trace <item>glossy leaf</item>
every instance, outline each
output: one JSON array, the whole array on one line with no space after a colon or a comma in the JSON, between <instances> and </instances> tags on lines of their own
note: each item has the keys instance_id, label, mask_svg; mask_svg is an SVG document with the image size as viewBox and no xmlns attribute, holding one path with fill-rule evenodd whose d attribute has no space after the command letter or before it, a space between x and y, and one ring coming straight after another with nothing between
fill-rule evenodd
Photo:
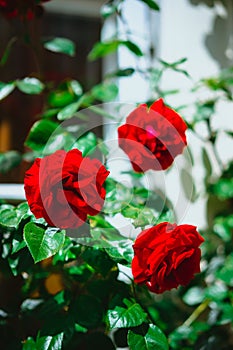
<instances>
[{"instance_id":1,"label":"glossy leaf","mask_svg":"<svg viewBox=\"0 0 233 350\"><path fill-rule=\"evenodd\" d=\"M44 47L48 50L57 53L62 53L68 55L72 57L75 56L75 46L74 42L69 39L65 38L57 37L51 40L47 41L44 43Z\"/></svg>"},{"instance_id":2,"label":"glossy leaf","mask_svg":"<svg viewBox=\"0 0 233 350\"><path fill-rule=\"evenodd\" d=\"M64 149L65 151L69 151L72 147L75 141L75 138L69 133L65 131L59 130L62 132L57 132L53 134L52 135L49 139L45 146L43 151L43 155L46 155L51 154L57 151L58 150Z\"/></svg>"},{"instance_id":3,"label":"glossy leaf","mask_svg":"<svg viewBox=\"0 0 233 350\"><path fill-rule=\"evenodd\" d=\"M13 231L17 229L21 221L27 218L32 215L28 208L28 207L27 203L22 203L16 207L12 206L14 205L1 205L0 208L0 227L5 230Z\"/></svg>"},{"instance_id":4,"label":"glossy leaf","mask_svg":"<svg viewBox=\"0 0 233 350\"><path fill-rule=\"evenodd\" d=\"M61 333L56 335L50 336L44 336L37 338L36 343L36 348L42 350L58 350L62 349L62 345L64 333Z\"/></svg>"},{"instance_id":5,"label":"glossy leaf","mask_svg":"<svg viewBox=\"0 0 233 350\"><path fill-rule=\"evenodd\" d=\"M109 325L110 329L119 328L124 328L135 327L141 324L146 320L147 316L147 314L146 314L138 303L132 302L130 300L124 299L124 303L127 307L116 306L113 310L109 310L107 313L107 318Z\"/></svg>"},{"instance_id":6,"label":"glossy leaf","mask_svg":"<svg viewBox=\"0 0 233 350\"><path fill-rule=\"evenodd\" d=\"M115 6L113 2L110 2L106 3L101 6L101 11L100 9L101 16L105 19L106 19L115 13L116 13L117 7L118 6Z\"/></svg>"},{"instance_id":7,"label":"glossy leaf","mask_svg":"<svg viewBox=\"0 0 233 350\"><path fill-rule=\"evenodd\" d=\"M75 102L66 106L58 112L57 119L60 120L65 120L71 118L76 112L80 105L80 103L79 102Z\"/></svg>"},{"instance_id":8,"label":"glossy leaf","mask_svg":"<svg viewBox=\"0 0 233 350\"><path fill-rule=\"evenodd\" d=\"M83 92L83 89L80 83L76 80L71 80L69 83L69 85L76 96L81 96Z\"/></svg>"},{"instance_id":9,"label":"glossy leaf","mask_svg":"<svg viewBox=\"0 0 233 350\"><path fill-rule=\"evenodd\" d=\"M16 81L16 85L21 92L31 95L32 94L39 94L43 91L45 86L44 85L41 81L36 78L27 77L22 80L18 80Z\"/></svg>"},{"instance_id":10,"label":"glossy leaf","mask_svg":"<svg viewBox=\"0 0 233 350\"><path fill-rule=\"evenodd\" d=\"M15 87L15 83L14 82L6 83L0 82L0 101L6 97L13 91Z\"/></svg>"},{"instance_id":11,"label":"glossy leaf","mask_svg":"<svg viewBox=\"0 0 233 350\"><path fill-rule=\"evenodd\" d=\"M111 258L112 259L118 263L121 263L129 267L131 267L132 261L134 254L133 247L133 241L129 239L123 239L119 241L113 241L112 243L112 247L108 248L109 247L105 248L105 250Z\"/></svg>"},{"instance_id":12,"label":"glossy leaf","mask_svg":"<svg viewBox=\"0 0 233 350\"><path fill-rule=\"evenodd\" d=\"M53 255L59 251L62 247L64 243L65 237L65 232L63 229L62 231L57 228L44 228L39 226L34 223L30 222L31 223L26 224L24 228L24 238L28 247L33 258L35 263L45 259Z\"/></svg>"},{"instance_id":13,"label":"glossy leaf","mask_svg":"<svg viewBox=\"0 0 233 350\"><path fill-rule=\"evenodd\" d=\"M34 123L25 142L25 145L35 151L42 151L46 145L46 144L50 137L59 126L59 124L52 121L46 119L42 119Z\"/></svg>"},{"instance_id":14,"label":"glossy leaf","mask_svg":"<svg viewBox=\"0 0 233 350\"><path fill-rule=\"evenodd\" d=\"M191 306L199 304L204 300L205 296L204 290L202 288L198 287L193 287L189 289L188 290L185 294L184 293L183 300L186 304Z\"/></svg>"},{"instance_id":15,"label":"glossy leaf","mask_svg":"<svg viewBox=\"0 0 233 350\"><path fill-rule=\"evenodd\" d=\"M156 325L150 324L147 333L144 335L138 334L133 331L134 330L129 330L128 335L128 340L129 348L133 350L168 350L169 348L167 339L163 332Z\"/></svg>"},{"instance_id":16,"label":"glossy leaf","mask_svg":"<svg viewBox=\"0 0 233 350\"><path fill-rule=\"evenodd\" d=\"M97 139L96 135L92 132L88 132L88 133L79 138L74 144L72 148L76 148L79 149L84 157L91 154L95 151L97 144Z\"/></svg>"}]
</instances>

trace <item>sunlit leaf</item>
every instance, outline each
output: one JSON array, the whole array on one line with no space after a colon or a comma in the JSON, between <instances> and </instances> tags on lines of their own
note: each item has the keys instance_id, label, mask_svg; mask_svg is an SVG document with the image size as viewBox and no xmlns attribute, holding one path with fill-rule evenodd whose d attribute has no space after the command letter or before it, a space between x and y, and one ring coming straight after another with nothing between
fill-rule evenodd
<instances>
[{"instance_id":1,"label":"sunlit leaf","mask_svg":"<svg viewBox=\"0 0 233 350\"><path fill-rule=\"evenodd\" d=\"M28 94L39 94L43 91L45 86L44 85L41 81L36 78L26 77L25 79L19 80L16 81L16 85L21 92Z\"/></svg>"},{"instance_id":2,"label":"sunlit leaf","mask_svg":"<svg viewBox=\"0 0 233 350\"><path fill-rule=\"evenodd\" d=\"M56 37L44 43L44 46L47 50L58 53L62 53L73 57L74 55L75 57L75 46L74 42L69 39L66 38Z\"/></svg>"},{"instance_id":3,"label":"sunlit leaf","mask_svg":"<svg viewBox=\"0 0 233 350\"><path fill-rule=\"evenodd\" d=\"M6 97L13 91L15 87L15 83L14 82L6 83L0 82L0 100L4 99Z\"/></svg>"},{"instance_id":4,"label":"sunlit leaf","mask_svg":"<svg viewBox=\"0 0 233 350\"><path fill-rule=\"evenodd\" d=\"M64 244L65 236L65 231L57 228L44 228L35 224L31 222L26 224L24 228L24 238L32 256L35 262L36 263L49 257L53 255L59 251Z\"/></svg>"},{"instance_id":5,"label":"sunlit leaf","mask_svg":"<svg viewBox=\"0 0 233 350\"><path fill-rule=\"evenodd\" d=\"M119 328L124 328L135 327L141 324L146 320L147 316L147 314L146 314L138 303L131 302L130 300L124 299L124 304L125 302L126 307L116 306L113 310L109 310L107 313L107 318L109 325L110 329Z\"/></svg>"},{"instance_id":6,"label":"sunlit leaf","mask_svg":"<svg viewBox=\"0 0 233 350\"><path fill-rule=\"evenodd\" d=\"M156 325L150 324L147 333L144 335L139 334L133 331L134 330L129 330L128 335L128 340L129 348L133 350L168 350L169 348L168 342L166 337L162 331Z\"/></svg>"}]
</instances>

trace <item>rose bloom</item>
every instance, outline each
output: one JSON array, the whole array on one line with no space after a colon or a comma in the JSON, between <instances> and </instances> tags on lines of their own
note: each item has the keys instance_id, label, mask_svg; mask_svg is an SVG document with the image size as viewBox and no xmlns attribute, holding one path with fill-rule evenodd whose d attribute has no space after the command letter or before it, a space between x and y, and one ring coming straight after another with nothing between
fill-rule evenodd
<instances>
[{"instance_id":1,"label":"rose bloom","mask_svg":"<svg viewBox=\"0 0 233 350\"><path fill-rule=\"evenodd\" d=\"M30 208L36 218L44 218L50 226L56 226L62 228L76 228L82 225L86 220L88 215L95 215L100 212L104 203L106 192L103 185L109 173L98 159L91 159L87 157L82 157L82 153L76 149L67 152L60 150L52 154L41 159L37 157L30 169L26 172L24 181L26 197Z\"/></svg>"},{"instance_id":2,"label":"rose bloom","mask_svg":"<svg viewBox=\"0 0 233 350\"><path fill-rule=\"evenodd\" d=\"M162 99L159 99L152 104L149 109L146 104L141 105L131 112L127 118L126 123L118 128L118 135L119 145L128 156L132 164L133 168L136 172L144 172L150 169L157 170L165 170L173 163L174 159L177 155L181 154L185 146L187 145L185 133L187 127L180 115L170 108L165 105Z\"/></svg>"},{"instance_id":3,"label":"rose bloom","mask_svg":"<svg viewBox=\"0 0 233 350\"><path fill-rule=\"evenodd\" d=\"M0 11L5 17L9 19L17 17L24 18L25 18L29 20L33 19L34 17L38 17L43 13L43 9L40 5L44 2L51 1L49 0L0 0Z\"/></svg>"},{"instance_id":4,"label":"rose bloom","mask_svg":"<svg viewBox=\"0 0 233 350\"><path fill-rule=\"evenodd\" d=\"M195 226L189 225L178 225L165 222L141 232L138 236L133 246L134 252L134 257L132 263L132 271L134 278L136 284L145 284L151 292L159 293L176 288L180 285L185 286L192 280L195 274L200 272L200 262L201 252L199 246L204 240L197 231Z\"/></svg>"}]
</instances>

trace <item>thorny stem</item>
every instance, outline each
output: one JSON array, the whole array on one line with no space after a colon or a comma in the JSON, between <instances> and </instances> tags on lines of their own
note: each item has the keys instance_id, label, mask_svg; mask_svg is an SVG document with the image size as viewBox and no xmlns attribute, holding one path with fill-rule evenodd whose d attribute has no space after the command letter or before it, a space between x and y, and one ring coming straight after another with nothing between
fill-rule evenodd
<instances>
[{"instance_id":1,"label":"thorny stem","mask_svg":"<svg viewBox=\"0 0 233 350\"><path fill-rule=\"evenodd\" d=\"M206 310L209 305L210 301L211 300L207 299L203 301L193 312L183 324L183 326L190 327L193 322Z\"/></svg>"}]
</instances>

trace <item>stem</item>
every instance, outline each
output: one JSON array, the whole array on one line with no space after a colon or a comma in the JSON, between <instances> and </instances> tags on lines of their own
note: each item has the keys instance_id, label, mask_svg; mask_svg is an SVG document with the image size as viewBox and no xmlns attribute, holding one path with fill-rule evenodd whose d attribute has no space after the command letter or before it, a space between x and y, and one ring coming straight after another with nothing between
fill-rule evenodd
<instances>
[{"instance_id":1,"label":"stem","mask_svg":"<svg viewBox=\"0 0 233 350\"><path fill-rule=\"evenodd\" d=\"M210 301L210 300L207 299L203 301L193 312L183 324L183 326L190 327L193 322L204 312L209 305Z\"/></svg>"}]
</instances>

